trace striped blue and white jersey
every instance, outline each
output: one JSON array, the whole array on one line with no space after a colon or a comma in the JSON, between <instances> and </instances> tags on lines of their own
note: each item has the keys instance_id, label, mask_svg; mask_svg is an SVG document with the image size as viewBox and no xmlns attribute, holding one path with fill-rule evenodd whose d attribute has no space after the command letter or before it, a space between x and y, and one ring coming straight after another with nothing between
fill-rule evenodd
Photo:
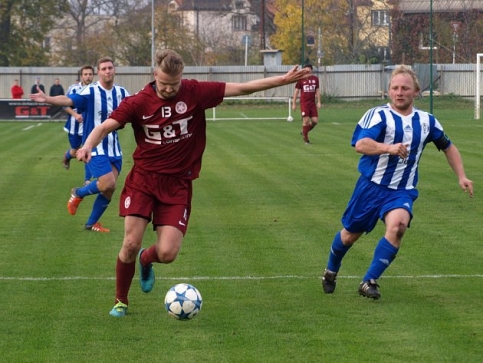
<instances>
[{"instance_id":1,"label":"striped blue and white jersey","mask_svg":"<svg viewBox=\"0 0 483 363\"><path fill-rule=\"evenodd\" d=\"M78 122L77 121L73 116L69 115L68 116L67 120L64 126L64 131L72 135L77 135L82 136L83 134L83 124ZM68 88L66 95L69 96L69 95L79 93L85 86L81 83L77 83L72 85ZM76 108L73 110L77 112Z\"/></svg>"},{"instance_id":2,"label":"striped blue and white jersey","mask_svg":"<svg viewBox=\"0 0 483 363\"><path fill-rule=\"evenodd\" d=\"M393 189L415 189L418 181L418 165L424 149L427 143L437 140L444 136L444 132L440 123L432 114L413 108L413 112L407 116L403 116L396 111L388 104L368 110L357 124L352 140L353 147L359 139L369 138L381 143L390 144L402 143L409 146L409 155L406 159L402 159L398 156L386 154L376 155L364 155L360 158L358 169L361 174L374 183Z\"/></svg>"},{"instance_id":3,"label":"striped blue and white jersey","mask_svg":"<svg viewBox=\"0 0 483 363\"><path fill-rule=\"evenodd\" d=\"M129 95L128 91L123 87L115 85L110 90L104 89L97 81L81 90L82 92L68 96L73 100L75 107L83 113L84 121L83 143L93 129L109 117L113 110L117 108L123 99ZM109 157L121 157L122 153L118 138L117 131L114 131L106 136L103 140L92 152L92 156L101 155L105 155Z\"/></svg>"}]
</instances>

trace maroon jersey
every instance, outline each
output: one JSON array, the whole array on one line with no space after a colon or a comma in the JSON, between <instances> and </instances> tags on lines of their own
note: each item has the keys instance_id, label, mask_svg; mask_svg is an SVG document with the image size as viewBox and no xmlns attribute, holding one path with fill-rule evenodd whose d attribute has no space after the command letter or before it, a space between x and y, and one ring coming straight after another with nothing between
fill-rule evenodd
<instances>
[{"instance_id":1,"label":"maroon jersey","mask_svg":"<svg viewBox=\"0 0 483 363\"><path fill-rule=\"evenodd\" d=\"M154 82L149 83L139 92L132 96L125 98L120 105L110 116L123 126L128 123L132 124L137 145L133 154L134 164L143 170L170 175L187 179L194 179L198 177L201 167L202 156L206 145L206 123L205 110L216 106L223 101L225 89L225 83L217 82L200 82L196 80L182 80L182 84L176 96L171 99L162 99L157 96Z\"/></svg>"},{"instance_id":2,"label":"maroon jersey","mask_svg":"<svg viewBox=\"0 0 483 363\"><path fill-rule=\"evenodd\" d=\"M312 106L316 105L315 94L316 96L316 91L319 87L319 80L317 76L312 75L307 78L300 80L296 83L295 88L300 90L300 104L302 109L306 108L310 108Z\"/></svg>"}]
</instances>

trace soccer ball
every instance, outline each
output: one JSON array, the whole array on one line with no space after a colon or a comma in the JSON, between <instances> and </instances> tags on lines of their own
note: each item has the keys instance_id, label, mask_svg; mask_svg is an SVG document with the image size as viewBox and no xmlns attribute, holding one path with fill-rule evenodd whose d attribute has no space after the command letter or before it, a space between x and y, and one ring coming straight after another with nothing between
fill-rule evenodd
<instances>
[{"instance_id":1,"label":"soccer ball","mask_svg":"<svg viewBox=\"0 0 483 363\"><path fill-rule=\"evenodd\" d=\"M292 116L288 116L287 119L288 122L292 122L293 121L293 117Z\"/></svg>"},{"instance_id":2,"label":"soccer ball","mask_svg":"<svg viewBox=\"0 0 483 363\"><path fill-rule=\"evenodd\" d=\"M193 318L200 312L202 305L202 298L200 292L192 285L185 283L181 283L171 287L165 296L164 305L166 310L170 316L179 320L188 320Z\"/></svg>"}]
</instances>

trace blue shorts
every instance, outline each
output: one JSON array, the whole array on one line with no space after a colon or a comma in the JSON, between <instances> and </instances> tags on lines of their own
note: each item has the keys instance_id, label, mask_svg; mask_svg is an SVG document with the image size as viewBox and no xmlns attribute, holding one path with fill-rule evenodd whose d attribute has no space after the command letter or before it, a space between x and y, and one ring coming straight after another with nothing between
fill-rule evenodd
<instances>
[{"instance_id":1,"label":"blue shorts","mask_svg":"<svg viewBox=\"0 0 483 363\"><path fill-rule=\"evenodd\" d=\"M82 135L76 135L78 134L73 135L69 133L68 136L69 141L71 148L76 149L80 148L80 147L82 144Z\"/></svg>"},{"instance_id":2,"label":"blue shorts","mask_svg":"<svg viewBox=\"0 0 483 363\"><path fill-rule=\"evenodd\" d=\"M116 168L119 174L120 174L122 166L122 157L108 157L104 155L98 155L96 156L92 156L91 160L86 164L91 174L94 178L98 178L111 172L112 172L112 164Z\"/></svg>"},{"instance_id":3,"label":"blue shorts","mask_svg":"<svg viewBox=\"0 0 483 363\"><path fill-rule=\"evenodd\" d=\"M387 188L374 183L361 176L357 182L354 191L341 220L344 227L347 231L354 233L368 233L374 229L379 219L383 221L385 216L389 211L400 208L407 210L410 215L411 220L413 216L412 212L413 202L418 198L418 193L416 189L408 190L396 190Z\"/></svg>"}]
</instances>

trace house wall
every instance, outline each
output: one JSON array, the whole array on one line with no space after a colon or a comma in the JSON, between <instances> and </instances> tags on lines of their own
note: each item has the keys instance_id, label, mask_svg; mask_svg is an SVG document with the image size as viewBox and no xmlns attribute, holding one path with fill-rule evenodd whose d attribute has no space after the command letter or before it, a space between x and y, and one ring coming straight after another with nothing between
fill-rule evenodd
<instances>
[{"instance_id":1,"label":"house wall","mask_svg":"<svg viewBox=\"0 0 483 363\"><path fill-rule=\"evenodd\" d=\"M382 47L388 47L389 43L390 35L389 37L390 27L388 26L373 26L371 20L372 11L378 10L385 11L390 11L391 7L387 4L388 0L374 0L371 2L372 6L359 6L357 11L359 19L368 20L364 25L361 32L361 36L370 36L374 45Z\"/></svg>"}]
</instances>

